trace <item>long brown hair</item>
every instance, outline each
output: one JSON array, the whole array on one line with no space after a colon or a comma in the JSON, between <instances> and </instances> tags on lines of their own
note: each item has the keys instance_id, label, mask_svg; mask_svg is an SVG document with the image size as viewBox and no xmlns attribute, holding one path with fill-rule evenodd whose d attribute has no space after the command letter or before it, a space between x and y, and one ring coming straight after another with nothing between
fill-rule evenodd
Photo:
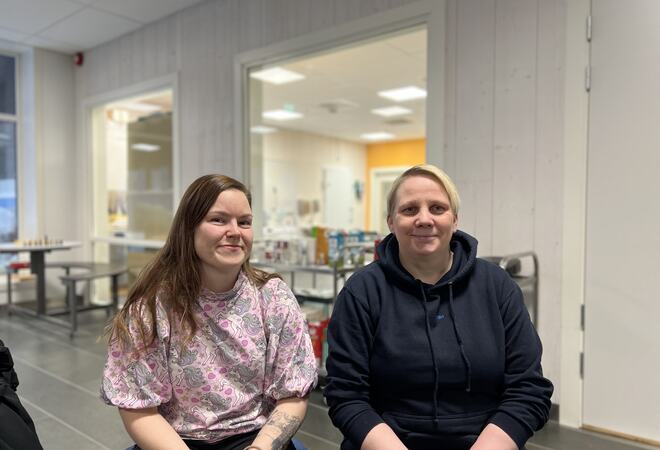
<instances>
[{"instance_id":1,"label":"long brown hair","mask_svg":"<svg viewBox=\"0 0 660 450\"><path fill-rule=\"evenodd\" d=\"M156 298L163 304L171 324L177 324L185 334L184 341L188 341L198 328L192 312L193 306L196 302L201 289L200 260L195 250L194 235L196 229L215 202L220 193L226 190L235 189L245 194L251 207L251 194L244 184L228 176L213 174L199 177L188 187L181 200L168 234L164 247L158 251L154 259L143 268L134 284L130 289L125 304L105 330L110 339L117 338L125 348L131 347L138 350L150 346L156 337ZM249 255L242 267L250 282L259 287L263 286L268 280L280 276L256 269L249 264ZM128 327L130 322L137 323L142 343L133 342Z\"/></svg>"}]
</instances>

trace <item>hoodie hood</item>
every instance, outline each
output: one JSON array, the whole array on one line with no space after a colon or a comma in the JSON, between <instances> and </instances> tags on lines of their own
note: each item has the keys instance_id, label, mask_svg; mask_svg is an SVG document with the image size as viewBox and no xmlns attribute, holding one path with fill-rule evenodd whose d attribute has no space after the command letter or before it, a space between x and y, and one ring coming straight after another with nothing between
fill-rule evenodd
<instances>
[{"instance_id":1,"label":"hoodie hood","mask_svg":"<svg viewBox=\"0 0 660 450\"><path fill-rule=\"evenodd\" d=\"M457 230L452 236L450 243L450 249L454 254L452 266L448 272L434 285L425 285L428 292L435 294L437 290L449 284L455 284L468 277L476 262L477 247L478 243L475 238L464 232ZM419 294L421 281L415 279L401 264L399 256L399 242L393 234L388 234L377 247L378 262L390 280L402 289L408 292Z\"/></svg>"}]
</instances>

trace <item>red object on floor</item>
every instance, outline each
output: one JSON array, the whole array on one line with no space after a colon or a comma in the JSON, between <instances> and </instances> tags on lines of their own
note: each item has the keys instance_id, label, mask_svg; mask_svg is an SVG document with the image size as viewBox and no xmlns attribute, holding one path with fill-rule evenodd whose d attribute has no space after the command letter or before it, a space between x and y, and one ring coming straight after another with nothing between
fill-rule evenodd
<instances>
[{"instance_id":1,"label":"red object on floor","mask_svg":"<svg viewBox=\"0 0 660 450\"><path fill-rule=\"evenodd\" d=\"M11 262L8 266L9 268L15 271L22 269L26 269L30 268L30 264L29 262L21 261L13 261L15 262Z\"/></svg>"}]
</instances>

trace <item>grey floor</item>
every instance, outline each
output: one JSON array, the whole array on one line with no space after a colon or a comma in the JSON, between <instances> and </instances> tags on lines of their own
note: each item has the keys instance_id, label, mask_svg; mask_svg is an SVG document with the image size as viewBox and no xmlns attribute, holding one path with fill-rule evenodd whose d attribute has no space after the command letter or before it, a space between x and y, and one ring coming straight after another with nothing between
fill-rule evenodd
<instances>
[{"instance_id":1,"label":"grey floor","mask_svg":"<svg viewBox=\"0 0 660 450\"><path fill-rule=\"evenodd\" d=\"M105 318L104 311L94 311L81 314L81 330L73 340L69 340L67 329L38 320L14 315L8 317L5 310L0 307L0 337L11 350L20 382L18 393L24 405L34 419L41 442L46 450L97 449L124 449L133 443L125 432L115 409L104 405L98 398L99 381L104 361L105 344L98 340ZM527 445L528 450L614 450L659 449L579 430L563 427L551 421L541 432L537 433ZM320 392L314 392L305 422L297 436L311 450L338 450L342 435L331 425Z\"/></svg>"}]
</instances>

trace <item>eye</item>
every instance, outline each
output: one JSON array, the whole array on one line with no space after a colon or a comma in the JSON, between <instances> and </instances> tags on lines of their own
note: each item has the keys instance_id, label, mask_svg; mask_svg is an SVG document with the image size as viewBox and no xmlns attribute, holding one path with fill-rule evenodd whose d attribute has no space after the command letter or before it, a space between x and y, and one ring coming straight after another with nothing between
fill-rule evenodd
<instances>
[{"instance_id":1,"label":"eye","mask_svg":"<svg viewBox=\"0 0 660 450\"><path fill-rule=\"evenodd\" d=\"M431 205L430 211L434 214L440 214L444 213L447 209L444 205L433 205L432 207Z\"/></svg>"},{"instance_id":2,"label":"eye","mask_svg":"<svg viewBox=\"0 0 660 450\"><path fill-rule=\"evenodd\" d=\"M401 213L405 215L414 215L417 211L417 207L413 206L408 206L401 209Z\"/></svg>"},{"instance_id":3,"label":"eye","mask_svg":"<svg viewBox=\"0 0 660 450\"><path fill-rule=\"evenodd\" d=\"M224 223L224 219L220 217L214 217L216 216L209 218L209 222L217 224L221 224Z\"/></svg>"},{"instance_id":4,"label":"eye","mask_svg":"<svg viewBox=\"0 0 660 450\"><path fill-rule=\"evenodd\" d=\"M239 221L239 226L243 228L251 228L252 224L252 219L243 219Z\"/></svg>"}]
</instances>

